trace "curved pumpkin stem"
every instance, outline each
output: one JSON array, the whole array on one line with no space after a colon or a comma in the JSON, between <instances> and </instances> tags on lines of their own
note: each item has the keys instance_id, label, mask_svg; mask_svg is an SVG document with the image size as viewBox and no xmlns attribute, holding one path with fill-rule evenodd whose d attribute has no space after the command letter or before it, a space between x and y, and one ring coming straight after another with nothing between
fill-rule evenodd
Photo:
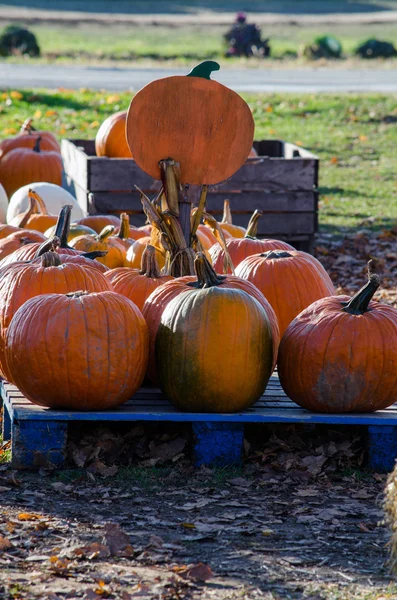
<instances>
[{"instance_id":1,"label":"curved pumpkin stem","mask_svg":"<svg viewBox=\"0 0 397 600\"><path fill-rule=\"evenodd\" d=\"M31 198L35 199L36 207L38 207L38 211L40 214L47 215L49 214L46 206L45 203L42 198L37 192L32 189L28 189L28 195L29 199Z\"/></svg>"},{"instance_id":2,"label":"curved pumpkin stem","mask_svg":"<svg viewBox=\"0 0 397 600\"><path fill-rule=\"evenodd\" d=\"M29 204L28 209L24 212L17 216L13 222L17 227L24 228L27 224L31 216L38 213L37 205L36 200L32 194L30 189L28 192L28 198Z\"/></svg>"},{"instance_id":3,"label":"curved pumpkin stem","mask_svg":"<svg viewBox=\"0 0 397 600\"><path fill-rule=\"evenodd\" d=\"M68 240L70 229L71 215L72 205L66 205L62 207L58 217L54 235L60 238L60 248L71 248L68 244Z\"/></svg>"},{"instance_id":4,"label":"curved pumpkin stem","mask_svg":"<svg viewBox=\"0 0 397 600\"><path fill-rule=\"evenodd\" d=\"M95 250L97 251L86 252L81 254L80 256L81 256L88 259L95 260L96 258L100 258L106 256L108 253L108 251L103 251Z\"/></svg>"},{"instance_id":5,"label":"curved pumpkin stem","mask_svg":"<svg viewBox=\"0 0 397 600\"><path fill-rule=\"evenodd\" d=\"M263 214L263 212L258 210L255 210L250 219L247 227L246 232L244 237L247 238L255 238L257 234L258 224L260 218Z\"/></svg>"},{"instance_id":6,"label":"curved pumpkin stem","mask_svg":"<svg viewBox=\"0 0 397 600\"><path fill-rule=\"evenodd\" d=\"M140 274L145 275L149 278L153 278L157 279L161 277L161 274L158 265L156 254L156 250L154 246L147 244L142 254L141 263L141 267Z\"/></svg>"},{"instance_id":7,"label":"curved pumpkin stem","mask_svg":"<svg viewBox=\"0 0 397 600\"><path fill-rule=\"evenodd\" d=\"M96 237L96 239L100 242L106 242L109 237L114 233L115 227L112 225L106 225L102 230Z\"/></svg>"},{"instance_id":8,"label":"curved pumpkin stem","mask_svg":"<svg viewBox=\"0 0 397 600\"><path fill-rule=\"evenodd\" d=\"M368 282L347 302L340 303L345 307L341 310L353 315L361 315L368 311L368 306L374 295L380 285L380 278L373 270L373 261L371 260L367 263L368 269Z\"/></svg>"},{"instance_id":9,"label":"curved pumpkin stem","mask_svg":"<svg viewBox=\"0 0 397 600\"><path fill-rule=\"evenodd\" d=\"M40 245L35 254L35 258L41 257L43 255L50 252L55 253L57 248L60 247L60 238L57 236L53 236L53 237L47 240Z\"/></svg>"},{"instance_id":10,"label":"curved pumpkin stem","mask_svg":"<svg viewBox=\"0 0 397 600\"><path fill-rule=\"evenodd\" d=\"M272 250L264 253L261 253L260 256L265 258L266 259L278 259L292 257L294 256L287 251L283 250Z\"/></svg>"},{"instance_id":11,"label":"curved pumpkin stem","mask_svg":"<svg viewBox=\"0 0 397 600\"><path fill-rule=\"evenodd\" d=\"M225 199L224 202L223 215L221 223L232 224L232 214L231 212L229 200Z\"/></svg>"},{"instance_id":12,"label":"curved pumpkin stem","mask_svg":"<svg viewBox=\"0 0 397 600\"><path fill-rule=\"evenodd\" d=\"M191 282L187 284L188 286L201 289L208 288L220 285L226 278L225 276L217 274L210 263L206 257L204 253L199 252L196 257L194 263L194 267L196 274L197 278L197 282Z\"/></svg>"},{"instance_id":13,"label":"curved pumpkin stem","mask_svg":"<svg viewBox=\"0 0 397 600\"><path fill-rule=\"evenodd\" d=\"M216 61L207 60L194 67L187 75L191 77L200 77L209 80L212 78L210 76L213 71L217 71L220 69L220 65Z\"/></svg>"},{"instance_id":14,"label":"curved pumpkin stem","mask_svg":"<svg viewBox=\"0 0 397 600\"><path fill-rule=\"evenodd\" d=\"M53 251L49 251L51 252L46 252L41 255L41 267L45 268L52 267L57 267L61 265L62 263L60 256L60 255Z\"/></svg>"},{"instance_id":15,"label":"curved pumpkin stem","mask_svg":"<svg viewBox=\"0 0 397 600\"><path fill-rule=\"evenodd\" d=\"M41 138L40 135L37 139L33 148L33 151L39 153L41 152L41 148L40 146L41 142Z\"/></svg>"},{"instance_id":16,"label":"curved pumpkin stem","mask_svg":"<svg viewBox=\"0 0 397 600\"><path fill-rule=\"evenodd\" d=\"M119 231L117 235L117 237L123 240L130 238L129 233L129 218L127 213L121 213L120 218L120 222L121 220Z\"/></svg>"}]
</instances>

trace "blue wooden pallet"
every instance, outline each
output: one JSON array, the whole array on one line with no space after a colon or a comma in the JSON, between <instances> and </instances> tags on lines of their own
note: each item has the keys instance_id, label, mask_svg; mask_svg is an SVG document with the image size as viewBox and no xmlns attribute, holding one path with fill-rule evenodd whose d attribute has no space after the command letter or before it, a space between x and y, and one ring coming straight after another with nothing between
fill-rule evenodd
<instances>
[{"instance_id":1,"label":"blue wooden pallet","mask_svg":"<svg viewBox=\"0 0 397 600\"><path fill-rule=\"evenodd\" d=\"M341 425L368 425L368 466L379 472L387 472L393 469L397 453L397 404L387 409L372 413L328 414L315 413L302 409L289 399L281 388L277 373L273 373L264 394L254 406L242 412L226 414L210 413L188 413L177 411L157 388L142 388L125 404L112 410L87 412L53 410L37 406L28 401L16 387L5 382L1 383L1 394L4 403L3 426L3 440L11 440L12 450L12 464L14 468L34 468L48 462L60 468L64 465L68 423L77 421L112 422L156 421L192 423L194 464L198 465L224 466L241 462L245 423L291 423Z\"/></svg>"}]
</instances>

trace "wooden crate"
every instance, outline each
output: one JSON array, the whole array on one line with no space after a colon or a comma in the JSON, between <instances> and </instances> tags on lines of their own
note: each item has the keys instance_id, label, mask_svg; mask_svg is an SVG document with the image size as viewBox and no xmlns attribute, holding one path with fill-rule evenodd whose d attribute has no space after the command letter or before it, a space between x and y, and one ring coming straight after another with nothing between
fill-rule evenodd
<instances>
[{"instance_id":1,"label":"wooden crate","mask_svg":"<svg viewBox=\"0 0 397 600\"><path fill-rule=\"evenodd\" d=\"M308 151L289 143L277 140L254 141L259 157L248 160L230 179L209 188L207 205L208 211L218 218L222 215L224 199L229 198L235 224L246 226L254 209L261 209L265 215L259 221L258 235L287 240L300 249L310 250L318 224L318 175L319 159ZM128 212L134 225L142 225L145 221L139 195L134 186L136 185L151 196L160 184L144 173L132 159L115 159L95 156L95 145L93 140L62 140L62 152L65 174L65 185L76 197L83 210L91 214ZM194 200L198 190L193 185L190 191Z\"/></svg>"}]
</instances>

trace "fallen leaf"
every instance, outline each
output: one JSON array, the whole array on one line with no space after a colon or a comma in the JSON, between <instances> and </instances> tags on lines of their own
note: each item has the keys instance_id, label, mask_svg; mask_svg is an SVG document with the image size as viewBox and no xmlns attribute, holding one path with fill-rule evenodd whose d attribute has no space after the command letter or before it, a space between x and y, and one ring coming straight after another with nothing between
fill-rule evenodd
<instances>
[{"instance_id":1,"label":"fallen leaf","mask_svg":"<svg viewBox=\"0 0 397 600\"><path fill-rule=\"evenodd\" d=\"M0 537L0 552L7 550L13 545L9 539L5 537L1 536Z\"/></svg>"},{"instance_id":2,"label":"fallen leaf","mask_svg":"<svg viewBox=\"0 0 397 600\"><path fill-rule=\"evenodd\" d=\"M105 526L105 539L106 545L109 549L112 556L115 556L128 547L132 550L130 542L130 537L122 530L118 524L108 523Z\"/></svg>"},{"instance_id":3,"label":"fallen leaf","mask_svg":"<svg viewBox=\"0 0 397 600\"><path fill-rule=\"evenodd\" d=\"M207 564L200 562L200 563L190 566L182 570L178 570L177 572L179 576L185 579L189 579L195 581L205 581L213 577L213 573L211 569Z\"/></svg>"},{"instance_id":4,"label":"fallen leaf","mask_svg":"<svg viewBox=\"0 0 397 600\"><path fill-rule=\"evenodd\" d=\"M38 520L42 518L42 516L37 514L31 513L19 513L17 517L19 521L29 521Z\"/></svg>"}]
</instances>

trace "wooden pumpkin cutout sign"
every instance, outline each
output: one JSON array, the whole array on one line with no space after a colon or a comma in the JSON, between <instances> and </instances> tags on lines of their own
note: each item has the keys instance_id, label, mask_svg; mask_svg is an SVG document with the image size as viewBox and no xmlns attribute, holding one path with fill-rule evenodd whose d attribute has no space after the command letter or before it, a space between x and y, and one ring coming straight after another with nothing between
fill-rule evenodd
<instances>
[{"instance_id":1,"label":"wooden pumpkin cutout sign","mask_svg":"<svg viewBox=\"0 0 397 600\"><path fill-rule=\"evenodd\" d=\"M220 68L215 61L205 61L196 67L186 76L173 76L153 81L140 90L132 99L128 112L126 126L126 136L132 155L138 166L155 179L160 179L159 161L171 157L180 164L182 182L186 184L214 184L226 180L243 165L252 148L254 129L254 121L248 105L238 94L216 81L210 79L211 72Z\"/></svg>"}]
</instances>

